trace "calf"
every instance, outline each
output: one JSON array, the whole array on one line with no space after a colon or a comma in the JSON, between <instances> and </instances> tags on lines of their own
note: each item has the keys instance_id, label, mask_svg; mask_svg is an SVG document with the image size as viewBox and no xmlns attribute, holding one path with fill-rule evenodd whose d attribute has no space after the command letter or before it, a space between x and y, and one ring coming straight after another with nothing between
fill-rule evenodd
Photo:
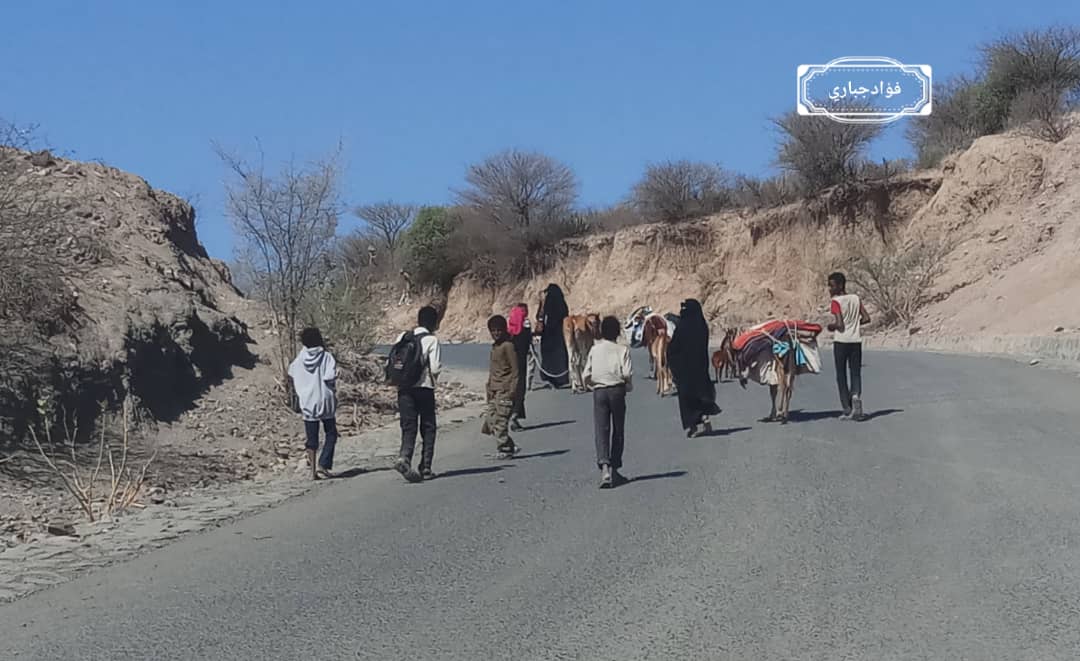
<instances>
[{"instance_id":1,"label":"calf","mask_svg":"<svg viewBox=\"0 0 1080 661\"><path fill-rule=\"evenodd\" d=\"M571 315L565 318L563 325L564 340L567 348L571 386L573 393L587 392L583 377L583 373L588 355L595 341L600 338L600 316L595 314Z\"/></svg>"}]
</instances>

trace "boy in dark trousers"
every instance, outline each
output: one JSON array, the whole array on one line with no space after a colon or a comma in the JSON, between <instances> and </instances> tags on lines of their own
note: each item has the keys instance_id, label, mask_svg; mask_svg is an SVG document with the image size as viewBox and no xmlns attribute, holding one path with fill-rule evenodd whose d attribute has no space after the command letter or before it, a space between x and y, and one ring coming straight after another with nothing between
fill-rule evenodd
<instances>
[{"instance_id":1,"label":"boy in dark trousers","mask_svg":"<svg viewBox=\"0 0 1080 661\"><path fill-rule=\"evenodd\" d=\"M514 400L518 384L518 356L510 337L506 318L500 315L489 318L488 328L494 341L490 357L489 379L487 385L487 405L483 429L484 433L494 436L498 443L497 448L498 458L510 458L519 451L510 436L508 428L514 408Z\"/></svg>"},{"instance_id":2,"label":"boy in dark trousers","mask_svg":"<svg viewBox=\"0 0 1080 661\"><path fill-rule=\"evenodd\" d=\"M832 299L830 305L832 320L826 327L835 334L833 347L836 373L839 395L843 409L842 418L860 421L865 419L863 410L861 374L862 358L862 345L861 326L870 323L870 318L858 296L846 293L846 278L843 273L835 272L829 275L827 283ZM850 388L848 379L850 370Z\"/></svg>"},{"instance_id":3,"label":"boy in dark trousers","mask_svg":"<svg viewBox=\"0 0 1080 661\"><path fill-rule=\"evenodd\" d=\"M301 332L301 341L304 347L289 366L288 374L292 381L304 422L306 437L305 445L308 463L312 471L312 478L330 477L338 434L336 426L336 362L332 354L325 350L323 338L317 328L307 328ZM319 430L320 422L325 432L325 443L316 464L316 453L319 447Z\"/></svg>"},{"instance_id":4,"label":"boy in dark trousers","mask_svg":"<svg viewBox=\"0 0 1080 661\"><path fill-rule=\"evenodd\" d=\"M620 485L627 481L618 470L622 467L627 393L632 389L632 365L628 346L617 344L622 328L618 319L609 315L601 321L601 339L594 344L589 353L583 375L585 385L593 390L595 437L597 464L601 471L600 488L605 489Z\"/></svg>"}]
</instances>

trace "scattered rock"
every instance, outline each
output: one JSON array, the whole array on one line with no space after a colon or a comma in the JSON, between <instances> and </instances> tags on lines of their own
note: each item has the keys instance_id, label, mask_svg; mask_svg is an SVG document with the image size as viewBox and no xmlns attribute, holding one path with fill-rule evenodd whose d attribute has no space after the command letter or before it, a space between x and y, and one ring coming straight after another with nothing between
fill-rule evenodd
<instances>
[{"instance_id":1,"label":"scattered rock","mask_svg":"<svg viewBox=\"0 0 1080 661\"><path fill-rule=\"evenodd\" d=\"M49 150L42 150L31 154L29 161L35 167L47 167L55 164L54 158Z\"/></svg>"},{"instance_id":2,"label":"scattered rock","mask_svg":"<svg viewBox=\"0 0 1080 661\"><path fill-rule=\"evenodd\" d=\"M1056 328L1055 326L1054 332L1057 333L1063 332L1066 329L1062 326L1057 326Z\"/></svg>"},{"instance_id":3,"label":"scattered rock","mask_svg":"<svg viewBox=\"0 0 1080 661\"><path fill-rule=\"evenodd\" d=\"M50 534L56 536L77 537L78 534L73 524L69 523L60 523L52 524L53 523L46 525L46 531Z\"/></svg>"}]
</instances>

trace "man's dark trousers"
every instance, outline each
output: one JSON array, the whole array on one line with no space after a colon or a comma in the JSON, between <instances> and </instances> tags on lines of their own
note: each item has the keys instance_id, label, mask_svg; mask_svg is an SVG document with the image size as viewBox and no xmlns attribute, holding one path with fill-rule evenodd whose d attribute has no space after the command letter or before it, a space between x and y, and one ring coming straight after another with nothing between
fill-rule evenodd
<instances>
[{"instance_id":1,"label":"man's dark trousers","mask_svg":"<svg viewBox=\"0 0 1080 661\"><path fill-rule=\"evenodd\" d=\"M437 432L435 390L430 388L414 387L398 390L398 403L402 436L401 448L399 456L411 465L418 429L422 439L422 452L419 470L423 471L431 469Z\"/></svg>"},{"instance_id":2,"label":"man's dark trousers","mask_svg":"<svg viewBox=\"0 0 1080 661\"><path fill-rule=\"evenodd\" d=\"M836 376L839 394L844 413L850 413L852 409L852 396L861 398L862 394L861 386L862 346L861 342L835 342L833 348L835 363ZM850 389L848 380L850 370Z\"/></svg>"}]
</instances>

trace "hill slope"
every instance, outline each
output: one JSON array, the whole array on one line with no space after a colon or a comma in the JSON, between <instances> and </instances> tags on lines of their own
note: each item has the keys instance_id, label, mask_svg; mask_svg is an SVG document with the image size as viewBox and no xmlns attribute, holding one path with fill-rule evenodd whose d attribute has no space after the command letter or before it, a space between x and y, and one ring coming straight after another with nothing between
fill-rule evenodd
<instances>
[{"instance_id":1,"label":"hill slope","mask_svg":"<svg viewBox=\"0 0 1080 661\"><path fill-rule=\"evenodd\" d=\"M1067 304L1080 295L1080 220L1074 212L1080 199L1080 134L1056 145L1011 134L981 138L968 150L947 160L940 170L913 173L856 190L833 190L817 199L768 210L732 212L680 225L648 225L562 242L554 268L531 279L494 289L478 285L467 273L458 278L448 296L443 335L456 340L482 339L483 319L523 299L535 305L540 291L551 281L562 285L573 312L586 310L623 317L639 304L674 312L683 298L698 297L716 327L752 323L774 316L821 317L827 297L824 280L829 270L850 268L852 257L862 251L901 251L921 239L931 239L949 247L930 295L934 302L921 311L913 326L940 334L1053 334L1056 328L1080 329L1080 310ZM413 311L389 306L386 332L409 324Z\"/></svg>"}]
</instances>

